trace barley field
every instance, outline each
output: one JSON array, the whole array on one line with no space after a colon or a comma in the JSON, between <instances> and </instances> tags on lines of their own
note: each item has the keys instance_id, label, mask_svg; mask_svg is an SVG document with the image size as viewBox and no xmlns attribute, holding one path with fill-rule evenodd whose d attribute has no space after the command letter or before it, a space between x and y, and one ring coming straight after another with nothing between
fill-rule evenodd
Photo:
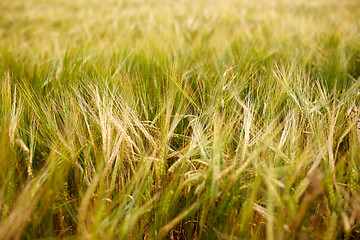
<instances>
[{"instance_id":1,"label":"barley field","mask_svg":"<svg viewBox=\"0 0 360 240\"><path fill-rule=\"evenodd\" d=\"M360 2L348 0L266 0L16 0L0 0L0 239L270 239L360 239Z\"/></svg>"}]
</instances>

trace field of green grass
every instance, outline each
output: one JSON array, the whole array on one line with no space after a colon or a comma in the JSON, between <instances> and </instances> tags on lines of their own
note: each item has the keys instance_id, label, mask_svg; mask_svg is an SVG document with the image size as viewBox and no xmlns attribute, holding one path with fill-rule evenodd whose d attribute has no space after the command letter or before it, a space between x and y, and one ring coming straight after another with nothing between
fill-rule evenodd
<instances>
[{"instance_id":1,"label":"field of green grass","mask_svg":"<svg viewBox=\"0 0 360 240\"><path fill-rule=\"evenodd\" d=\"M360 239L360 1L302 0L297 1L277 0L178 0L0 0L0 239L234 239Z\"/></svg>"}]
</instances>

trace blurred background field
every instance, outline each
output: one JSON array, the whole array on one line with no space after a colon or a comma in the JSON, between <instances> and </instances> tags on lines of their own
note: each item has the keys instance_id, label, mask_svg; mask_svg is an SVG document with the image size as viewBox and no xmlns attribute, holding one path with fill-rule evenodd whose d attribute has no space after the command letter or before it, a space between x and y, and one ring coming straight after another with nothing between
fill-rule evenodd
<instances>
[{"instance_id":1,"label":"blurred background field","mask_svg":"<svg viewBox=\"0 0 360 240\"><path fill-rule=\"evenodd\" d=\"M87 0L1 0L0 9L0 239L50 239L57 238L80 239L358 239L360 232L359 150L360 146L360 1L299 1L171 0Z\"/></svg>"}]
</instances>

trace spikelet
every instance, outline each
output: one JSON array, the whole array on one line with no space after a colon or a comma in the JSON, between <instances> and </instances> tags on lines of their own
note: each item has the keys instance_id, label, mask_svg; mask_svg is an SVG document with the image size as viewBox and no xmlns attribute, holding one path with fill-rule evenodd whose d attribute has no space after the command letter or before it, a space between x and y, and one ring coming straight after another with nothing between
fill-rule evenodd
<instances>
[{"instance_id":1,"label":"spikelet","mask_svg":"<svg viewBox=\"0 0 360 240\"><path fill-rule=\"evenodd\" d=\"M301 197L308 187L310 183L310 180L308 178L304 178L301 182L297 187L295 191L295 196L296 202L298 202L300 198Z\"/></svg>"},{"instance_id":2,"label":"spikelet","mask_svg":"<svg viewBox=\"0 0 360 240\"><path fill-rule=\"evenodd\" d=\"M350 179L350 189L352 193L354 193L358 191L359 191L358 175L355 167L353 166L351 170Z\"/></svg>"},{"instance_id":3,"label":"spikelet","mask_svg":"<svg viewBox=\"0 0 360 240\"><path fill-rule=\"evenodd\" d=\"M332 183L328 183L326 187L327 189L330 202L331 207L334 208L336 207L336 198L334 190Z\"/></svg>"},{"instance_id":4,"label":"spikelet","mask_svg":"<svg viewBox=\"0 0 360 240\"><path fill-rule=\"evenodd\" d=\"M200 230L200 232L202 232L205 225L206 220L208 212L207 203L208 202L205 202L202 207L201 211L199 224Z\"/></svg>"},{"instance_id":5,"label":"spikelet","mask_svg":"<svg viewBox=\"0 0 360 240\"><path fill-rule=\"evenodd\" d=\"M227 205L226 206L224 215L227 216L229 216L231 212L231 210L235 209L233 207L238 200L239 199L239 195L232 194L231 198L229 200Z\"/></svg>"},{"instance_id":6,"label":"spikelet","mask_svg":"<svg viewBox=\"0 0 360 240\"><path fill-rule=\"evenodd\" d=\"M31 154L29 149L25 144L22 139L17 139L16 138L15 143L18 145L22 151L26 153L27 157L27 172L29 177L32 178L33 176L32 162L31 158Z\"/></svg>"},{"instance_id":7,"label":"spikelet","mask_svg":"<svg viewBox=\"0 0 360 240\"><path fill-rule=\"evenodd\" d=\"M336 235L337 222L337 218L338 218L335 212L332 212L329 222L329 224L324 237L323 239L335 239Z\"/></svg>"},{"instance_id":8,"label":"spikelet","mask_svg":"<svg viewBox=\"0 0 360 240\"><path fill-rule=\"evenodd\" d=\"M159 173L161 177L165 176L166 174L166 165L167 161L165 159L161 159L159 165Z\"/></svg>"},{"instance_id":9,"label":"spikelet","mask_svg":"<svg viewBox=\"0 0 360 240\"><path fill-rule=\"evenodd\" d=\"M167 195L165 200L163 204L162 210L163 214L166 214L168 211L170 207L172 199L173 199L174 191L172 190L170 190Z\"/></svg>"},{"instance_id":10,"label":"spikelet","mask_svg":"<svg viewBox=\"0 0 360 240\"><path fill-rule=\"evenodd\" d=\"M225 213L227 208L228 208L229 203L231 200L231 193L232 192L228 191L222 202L222 203L219 207L219 212L225 215L226 215Z\"/></svg>"},{"instance_id":11,"label":"spikelet","mask_svg":"<svg viewBox=\"0 0 360 240\"><path fill-rule=\"evenodd\" d=\"M6 189L6 198L4 206L3 204L1 219L5 219L8 216L11 206L15 199L14 184L14 182L12 181L10 181L7 186Z\"/></svg>"},{"instance_id":12,"label":"spikelet","mask_svg":"<svg viewBox=\"0 0 360 240\"><path fill-rule=\"evenodd\" d=\"M167 171L169 172L167 173L173 173L179 166L183 161L183 158L179 158L178 160L173 163Z\"/></svg>"},{"instance_id":13,"label":"spikelet","mask_svg":"<svg viewBox=\"0 0 360 240\"><path fill-rule=\"evenodd\" d=\"M64 198L68 198L68 183L66 180L64 183L63 196Z\"/></svg>"}]
</instances>

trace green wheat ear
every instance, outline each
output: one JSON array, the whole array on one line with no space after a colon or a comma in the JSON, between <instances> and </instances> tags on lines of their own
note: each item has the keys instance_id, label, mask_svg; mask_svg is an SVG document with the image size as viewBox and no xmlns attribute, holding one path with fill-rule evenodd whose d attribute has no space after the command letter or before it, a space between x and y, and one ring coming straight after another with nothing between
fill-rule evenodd
<instances>
[{"instance_id":1,"label":"green wheat ear","mask_svg":"<svg viewBox=\"0 0 360 240\"><path fill-rule=\"evenodd\" d=\"M350 180L350 188L351 192L356 193L360 192L359 191L359 175L357 171L357 168L354 166L351 167Z\"/></svg>"},{"instance_id":2,"label":"green wheat ear","mask_svg":"<svg viewBox=\"0 0 360 240\"><path fill-rule=\"evenodd\" d=\"M201 209L199 221L199 231L201 236L203 233L203 231L207 231L203 228L205 228L206 221L208 214L208 207L206 206L207 202L205 202L202 207Z\"/></svg>"},{"instance_id":3,"label":"green wheat ear","mask_svg":"<svg viewBox=\"0 0 360 240\"><path fill-rule=\"evenodd\" d=\"M174 192L175 191L171 190L167 193L167 195L165 199L162 207L162 211L164 215L167 214L172 202L171 202L173 199Z\"/></svg>"},{"instance_id":4,"label":"green wheat ear","mask_svg":"<svg viewBox=\"0 0 360 240\"><path fill-rule=\"evenodd\" d=\"M337 204L336 200L335 191L332 183L328 183L326 186L329 199L331 207L333 208L331 209L335 209L336 207L336 202Z\"/></svg>"},{"instance_id":5,"label":"green wheat ear","mask_svg":"<svg viewBox=\"0 0 360 240\"><path fill-rule=\"evenodd\" d=\"M2 210L2 214L1 218L4 220L8 216L10 209L14 203L15 199L15 188L13 180L11 181L9 181L5 191L5 196L6 196L4 205L3 206Z\"/></svg>"}]
</instances>

